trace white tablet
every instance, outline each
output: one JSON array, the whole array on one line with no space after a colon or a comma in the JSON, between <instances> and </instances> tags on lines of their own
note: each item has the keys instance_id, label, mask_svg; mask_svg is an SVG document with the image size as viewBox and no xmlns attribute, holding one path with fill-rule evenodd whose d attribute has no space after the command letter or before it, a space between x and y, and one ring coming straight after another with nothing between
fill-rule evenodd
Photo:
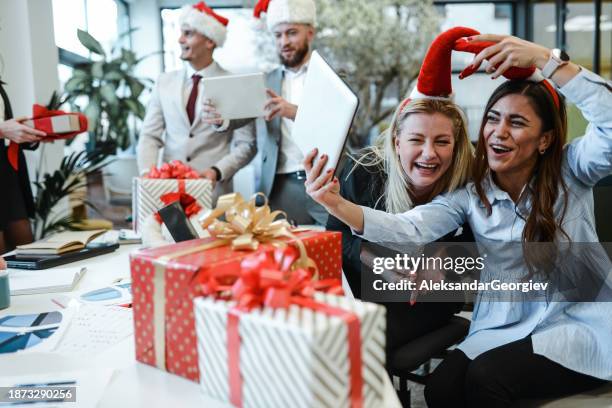
<instances>
[{"instance_id":1,"label":"white tablet","mask_svg":"<svg viewBox=\"0 0 612 408\"><path fill-rule=\"evenodd\" d=\"M325 168L336 168L342 154L353 119L358 106L358 98L349 87L317 52L313 51L307 70L302 98L299 104L291 137L305 155L316 147L319 151L319 155L326 153L329 157Z\"/></svg>"},{"instance_id":2,"label":"white tablet","mask_svg":"<svg viewBox=\"0 0 612 408\"><path fill-rule=\"evenodd\" d=\"M266 93L264 77L263 73L231 75L207 78L202 78L204 93L205 97L213 102L223 119L238 119L260 117L264 115L264 109L266 101Z\"/></svg>"}]
</instances>

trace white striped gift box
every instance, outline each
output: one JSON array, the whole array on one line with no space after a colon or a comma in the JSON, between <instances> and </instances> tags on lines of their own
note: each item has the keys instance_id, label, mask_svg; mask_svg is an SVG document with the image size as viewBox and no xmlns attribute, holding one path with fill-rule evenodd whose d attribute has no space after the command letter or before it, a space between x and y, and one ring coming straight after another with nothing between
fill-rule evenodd
<instances>
[{"instance_id":1,"label":"white striped gift box","mask_svg":"<svg viewBox=\"0 0 612 408\"><path fill-rule=\"evenodd\" d=\"M238 330L240 335L239 357L242 382L242 404L244 408L256 407L260 408L313 407L350 408L350 368L347 325L341 318L293 305L286 310L266 308L240 314ZM227 330L228 311L235 303L207 298L196 298L194 302L201 388L206 395L224 402L230 402ZM363 383L362 392L364 407L380 407L383 402L385 346L385 309L379 305L317 292L316 300L355 313L360 320L362 373Z\"/></svg>"},{"instance_id":2,"label":"white striped gift box","mask_svg":"<svg viewBox=\"0 0 612 408\"><path fill-rule=\"evenodd\" d=\"M182 180L172 179L153 179L138 177L133 179L132 190L132 206L133 228L136 232L141 232L146 218L164 206L160 198L163 194L179 191L179 181L185 182L185 192L194 197L202 208L210 209L212 206L212 183L206 179L186 179Z\"/></svg>"}]
</instances>

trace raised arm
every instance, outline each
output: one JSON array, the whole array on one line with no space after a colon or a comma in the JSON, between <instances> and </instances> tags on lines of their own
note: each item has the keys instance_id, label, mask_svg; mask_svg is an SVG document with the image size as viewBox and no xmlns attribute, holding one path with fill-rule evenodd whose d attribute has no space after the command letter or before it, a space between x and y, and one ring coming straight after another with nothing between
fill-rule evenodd
<instances>
[{"instance_id":1,"label":"raised arm","mask_svg":"<svg viewBox=\"0 0 612 408\"><path fill-rule=\"evenodd\" d=\"M340 195L340 185L338 179L333 176L333 171L320 173L328 159L324 154L314 164L313 161L317 154L316 148L305 157L304 164L307 173L306 188L307 193L317 202L325 207L330 214L350 226L354 233L371 242L394 244L409 243L428 243L436 240L464 224L469 198L466 190L462 189L447 195L438 197L428 204L421 205L401 214L391 214L355 204Z\"/></svg>"},{"instance_id":2,"label":"raised arm","mask_svg":"<svg viewBox=\"0 0 612 408\"><path fill-rule=\"evenodd\" d=\"M557 86L560 93L577 106L589 123L586 134L567 146L567 158L570 169L579 180L588 185L593 185L599 180L612 172L612 84L595 74L570 62L556 69L550 79ZM535 66L542 70L551 58L551 49L515 37L487 34L471 37L468 41L493 41L495 44L486 48L477 55L472 63L472 68L477 67L486 59L489 63L487 70L494 78L502 74L511 67L524 67Z\"/></svg>"},{"instance_id":3,"label":"raised arm","mask_svg":"<svg viewBox=\"0 0 612 408\"><path fill-rule=\"evenodd\" d=\"M563 86L560 90L569 101L575 104L589 123L585 135L573 141L566 147L568 165L575 176L585 184L591 186L595 184L602 178L612 173L612 84L595 74L583 68L579 75Z\"/></svg>"}]
</instances>

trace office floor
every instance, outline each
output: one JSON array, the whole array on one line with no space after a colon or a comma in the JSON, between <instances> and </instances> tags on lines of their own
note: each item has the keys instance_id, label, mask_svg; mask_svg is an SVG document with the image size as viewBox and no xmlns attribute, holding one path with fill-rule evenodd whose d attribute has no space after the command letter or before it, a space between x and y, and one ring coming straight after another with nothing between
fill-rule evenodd
<instances>
[{"instance_id":1,"label":"office floor","mask_svg":"<svg viewBox=\"0 0 612 408\"><path fill-rule=\"evenodd\" d=\"M127 217L131 216L131 204L129 201L109 203L106 199L102 179L101 173L88 178L88 190L87 195L88 199L99 211L97 211L92 208L88 208L87 215L89 219L101 218L112 221L114 229L127 228L131 228L131 222L127 221Z\"/></svg>"}]
</instances>

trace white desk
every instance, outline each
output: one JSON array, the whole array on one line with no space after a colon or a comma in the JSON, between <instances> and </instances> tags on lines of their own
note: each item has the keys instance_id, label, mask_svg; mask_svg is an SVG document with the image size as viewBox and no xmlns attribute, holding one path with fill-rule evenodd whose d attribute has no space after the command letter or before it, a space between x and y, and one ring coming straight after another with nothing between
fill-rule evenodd
<instances>
[{"instance_id":1,"label":"white desk","mask_svg":"<svg viewBox=\"0 0 612 408\"><path fill-rule=\"evenodd\" d=\"M135 361L133 335L114 347L89 359L85 359L49 353L38 353L8 354L0 355L0 376L4 377L30 374L89 369L114 368L115 372L98 406L111 408L126 407L179 407L183 408L196 407L200 408L204 406L208 408L227 407L227 405L201 395L198 384ZM71 264L75 266L87 266L88 270L75 289L79 291L94 289L108 285L117 278L130 278L129 253L139 247L136 245L125 245L113 253ZM50 311L61 309L52 300L62 293L18 296L11 297L11 307L0 311L0 316ZM387 381L386 407L400 407L399 402L392 388L391 382Z\"/></svg>"}]
</instances>

